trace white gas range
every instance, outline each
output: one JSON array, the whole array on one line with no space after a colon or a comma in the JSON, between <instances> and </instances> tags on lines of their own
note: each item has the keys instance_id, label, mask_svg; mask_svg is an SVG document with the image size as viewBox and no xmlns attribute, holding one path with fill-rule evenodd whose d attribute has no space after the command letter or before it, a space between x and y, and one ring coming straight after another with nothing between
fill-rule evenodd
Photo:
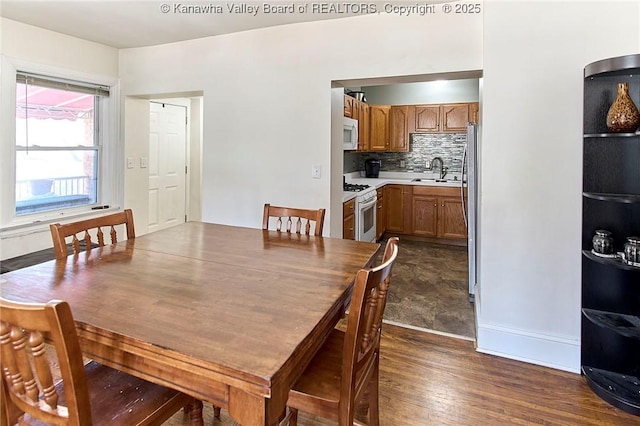
<instances>
[{"instance_id":1,"label":"white gas range","mask_svg":"<svg viewBox=\"0 0 640 426\"><path fill-rule=\"evenodd\" d=\"M355 220L356 230L355 237L357 241L375 242L376 236L376 212L377 192L375 188L368 185L358 184L354 184L343 182L343 191L356 192L355 201Z\"/></svg>"}]
</instances>

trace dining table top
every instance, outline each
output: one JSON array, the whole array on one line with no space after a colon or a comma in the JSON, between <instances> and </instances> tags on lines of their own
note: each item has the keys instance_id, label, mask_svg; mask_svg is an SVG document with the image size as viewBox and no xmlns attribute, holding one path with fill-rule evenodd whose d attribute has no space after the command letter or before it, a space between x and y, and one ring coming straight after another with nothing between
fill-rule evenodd
<instances>
[{"instance_id":1,"label":"dining table top","mask_svg":"<svg viewBox=\"0 0 640 426\"><path fill-rule=\"evenodd\" d=\"M132 239L0 275L0 295L11 300L30 302L45 302L56 299L68 301L72 309L83 351L93 359L161 384L170 386L227 409L235 420L244 425L275 424L284 407L289 390L342 314L349 301L352 284L358 269L371 265L379 244L197 222L189 222Z\"/></svg>"}]
</instances>

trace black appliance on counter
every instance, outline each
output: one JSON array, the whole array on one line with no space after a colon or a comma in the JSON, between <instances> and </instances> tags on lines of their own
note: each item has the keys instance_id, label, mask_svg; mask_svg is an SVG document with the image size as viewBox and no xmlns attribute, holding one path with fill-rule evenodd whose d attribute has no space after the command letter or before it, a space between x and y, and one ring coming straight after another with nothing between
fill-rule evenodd
<instances>
[{"instance_id":1,"label":"black appliance on counter","mask_svg":"<svg viewBox=\"0 0 640 426\"><path fill-rule=\"evenodd\" d=\"M370 159L366 159L368 160L365 160L365 177L368 178L378 178L381 165L381 160Z\"/></svg>"}]
</instances>

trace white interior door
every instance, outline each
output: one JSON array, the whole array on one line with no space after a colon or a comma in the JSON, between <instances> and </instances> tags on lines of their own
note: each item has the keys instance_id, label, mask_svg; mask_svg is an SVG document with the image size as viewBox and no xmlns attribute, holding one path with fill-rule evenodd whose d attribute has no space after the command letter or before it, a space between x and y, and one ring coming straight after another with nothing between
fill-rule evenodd
<instances>
[{"instance_id":1,"label":"white interior door","mask_svg":"<svg viewBox=\"0 0 640 426\"><path fill-rule=\"evenodd\" d=\"M149 233L185 222L186 205L186 120L187 114L186 107L150 101L149 173Z\"/></svg>"}]
</instances>

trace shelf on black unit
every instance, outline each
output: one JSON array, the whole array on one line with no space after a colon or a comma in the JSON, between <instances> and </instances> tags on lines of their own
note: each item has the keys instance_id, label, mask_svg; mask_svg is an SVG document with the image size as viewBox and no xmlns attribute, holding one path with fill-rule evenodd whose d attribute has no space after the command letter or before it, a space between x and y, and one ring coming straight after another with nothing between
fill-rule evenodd
<instances>
[{"instance_id":1,"label":"shelf on black unit","mask_svg":"<svg viewBox=\"0 0 640 426\"><path fill-rule=\"evenodd\" d=\"M640 195L636 194L625 194L605 193L583 192L583 196L593 199L604 201L610 201L622 203L640 203Z\"/></svg>"},{"instance_id":2,"label":"shelf on black unit","mask_svg":"<svg viewBox=\"0 0 640 426\"><path fill-rule=\"evenodd\" d=\"M636 132L630 132L628 133L592 133L584 134L583 137L586 138L620 138L635 137L639 135L640 135L640 133Z\"/></svg>"},{"instance_id":3,"label":"shelf on black unit","mask_svg":"<svg viewBox=\"0 0 640 426\"><path fill-rule=\"evenodd\" d=\"M582 371L589 385L596 394L609 403L625 411L635 415L640 415L640 380L636 377L608 371L587 366L583 366Z\"/></svg>"},{"instance_id":4,"label":"shelf on black unit","mask_svg":"<svg viewBox=\"0 0 640 426\"><path fill-rule=\"evenodd\" d=\"M589 259L602 264L609 265L622 269L626 270L630 270L640 272L640 267L632 266L633 265L628 265L618 258L606 258L598 256L594 254L589 250L582 250L583 255Z\"/></svg>"},{"instance_id":5,"label":"shelf on black unit","mask_svg":"<svg viewBox=\"0 0 640 426\"><path fill-rule=\"evenodd\" d=\"M584 315L593 323L611 330L623 336L640 340L640 317L636 316L584 308L583 311Z\"/></svg>"}]
</instances>

